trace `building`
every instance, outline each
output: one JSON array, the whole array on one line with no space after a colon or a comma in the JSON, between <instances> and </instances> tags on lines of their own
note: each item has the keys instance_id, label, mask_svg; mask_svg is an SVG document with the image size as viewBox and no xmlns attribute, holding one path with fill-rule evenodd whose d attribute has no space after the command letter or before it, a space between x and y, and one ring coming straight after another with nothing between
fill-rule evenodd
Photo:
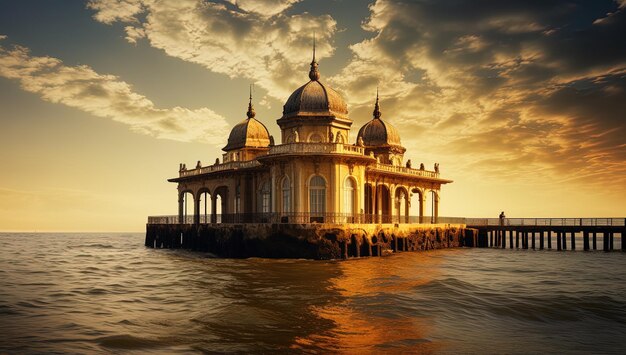
<instances>
[{"instance_id":1,"label":"building","mask_svg":"<svg viewBox=\"0 0 626 355\"><path fill-rule=\"evenodd\" d=\"M437 163L433 171L426 170L422 164L419 169L412 168L410 161L404 162L404 149L399 132L382 118L377 95L371 120L360 128L355 137L352 132L353 121L349 118L347 106L341 95L321 81L314 50L309 75L309 81L293 92L284 105L282 116L276 121L281 131L280 144L276 144L266 127L255 115L251 94L246 119L234 126L228 138L222 159L209 166L204 166L199 162L192 170L181 164L178 177L168 180L178 184L178 220L165 223L195 224L220 223L376 223L437 223L441 186L453 181L441 178ZM412 202L418 204L419 216L409 218L409 209ZM425 219L426 198L432 199L430 217Z\"/></svg>"}]
</instances>

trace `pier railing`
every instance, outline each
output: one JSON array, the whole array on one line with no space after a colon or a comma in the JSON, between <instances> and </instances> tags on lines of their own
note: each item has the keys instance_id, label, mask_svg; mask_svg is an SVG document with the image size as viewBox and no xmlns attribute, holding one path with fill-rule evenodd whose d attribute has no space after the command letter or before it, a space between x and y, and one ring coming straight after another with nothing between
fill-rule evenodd
<instances>
[{"instance_id":1,"label":"pier railing","mask_svg":"<svg viewBox=\"0 0 626 355\"><path fill-rule=\"evenodd\" d=\"M334 213L239 213L237 214L205 214L197 216L193 215L189 215L183 216L182 224L193 224L197 223L202 224L219 223L230 224L253 223L292 223L301 224L320 223L343 224L349 223L362 224L404 224L409 223L438 224L464 224L465 218L457 217L407 216L401 216L362 214ZM148 217L148 224L180 224L179 216L173 215L167 215L165 216L152 216Z\"/></svg>"},{"instance_id":2,"label":"pier railing","mask_svg":"<svg viewBox=\"0 0 626 355\"><path fill-rule=\"evenodd\" d=\"M509 226L626 226L626 218L505 218L501 220L500 218L466 218L464 223L470 226L496 226L500 225Z\"/></svg>"}]
</instances>

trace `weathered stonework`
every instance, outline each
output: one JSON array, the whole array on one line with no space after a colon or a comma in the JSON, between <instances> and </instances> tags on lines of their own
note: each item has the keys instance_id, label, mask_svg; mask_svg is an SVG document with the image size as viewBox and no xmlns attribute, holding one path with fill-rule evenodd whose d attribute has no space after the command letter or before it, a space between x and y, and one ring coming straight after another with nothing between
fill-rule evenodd
<instances>
[{"instance_id":1,"label":"weathered stonework","mask_svg":"<svg viewBox=\"0 0 626 355\"><path fill-rule=\"evenodd\" d=\"M342 259L366 256L381 256L397 252L472 246L476 230L468 229L463 225L385 224L252 224L192 225L148 224L145 245L149 247L162 248L179 248L209 252L221 257L245 258L250 257L323 259Z\"/></svg>"}]
</instances>

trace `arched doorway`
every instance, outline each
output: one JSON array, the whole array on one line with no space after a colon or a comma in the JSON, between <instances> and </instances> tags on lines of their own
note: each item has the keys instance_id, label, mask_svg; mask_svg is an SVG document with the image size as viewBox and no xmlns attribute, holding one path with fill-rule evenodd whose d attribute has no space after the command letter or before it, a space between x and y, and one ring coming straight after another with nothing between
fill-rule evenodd
<instances>
[{"instance_id":1,"label":"arched doorway","mask_svg":"<svg viewBox=\"0 0 626 355\"><path fill-rule=\"evenodd\" d=\"M213 194L212 205L212 211L213 215L212 222L217 223L230 222L232 218L229 219L227 204L228 204L228 188L225 186L221 186L216 188Z\"/></svg>"},{"instance_id":2,"label":"arched doorway","mask_svg":"<svg viewBox=\"0 0 626 355\"><path fill-rule=\"evenodd\" d=\"M397 223L409 223L409 213L408 192L406 188L402 187L397 187L395 191L395 197L394 201L395 207L395 216L394 221Z\"/></svg>"},{"instance_id":3,"label":"arched doorway","mask_svg":"<svg viewBox=\"0 0 626 355\"><path fill-rule=\"evenodd\" d=\"M411 195L409 199L410 201L410 215L416 218L411 220L411 223L424 223L424 195L422 190L418 188L412 188L411 191Z\"/></svg>"},{"instance_id":4,"label":"arched doorway","mask_svg":"<svg viewBox=\"0 0 626 355\"><path fill-rule=\"evenodd\" d=\"M208 189L203 189L199 191L197 199L198 199L198 215L199 213L198 220L199 223L204 224L211 223L211 195Z\"/></svg>"},{"instance_id":5,"label":"arched doorway","mask_svg":"<svg viewBox=\"0 0 626 355\"><path fill-rule=\"evenodd\" d=\"M186 224L194 224L194 219L195 207L194 202L195 202L193 193L190 191L183 191L179 197L179 223Z\"/></svg>"},{"instance_id":6,"label":"arched doorway","mask_svg":"<svg viewBox=\"0 0 626 355\"><path fill-rule=\"evenodd\" d=\"M310 222L313 223L314 222L323 223L326 211L326 182L324 178L320 175L316 175L311 178L309 184L309 204Z\"/></svg>"},{"instance_id":7,"label":"arched doorway","mask_svg":"<svg viewBox=\"0 0 626 355\"><path fill-rule=\"evenodd\" d=\"M381 223L392 223L392 208L391 204L390 191L388 186L383 184L377 185L378 199L377 200L381 217Z\"/></svg>"}]
</instances>

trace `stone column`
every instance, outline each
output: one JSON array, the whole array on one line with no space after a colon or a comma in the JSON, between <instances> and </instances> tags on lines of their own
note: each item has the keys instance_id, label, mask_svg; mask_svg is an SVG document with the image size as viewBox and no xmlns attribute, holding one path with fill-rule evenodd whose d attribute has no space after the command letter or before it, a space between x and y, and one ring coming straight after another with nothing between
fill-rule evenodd
<instances>
[{"instance_id":1,"label":"stone column","mask_svg":"<svg viewBox=\"0 0 626 355\"><path fill-rule=\"evenodd\" d=\"M200 223L200 205L201 195L198 195L198 196L194 198L194 223L197 227Z\"/></svg>"},{"instance_id":2,"label":"stone column","mask_svg":"<svg viewBox=\"0 0 626 355\"><path fill-rule=\"evenodd\" d=\"M217 223L216 205L217 195L215 192L211 195L211 223Z\"/></svg>"},{"instance_id":3,"label":"stone column","mask_svg":"<svg viewBox=\"0 0 626 355\"><path fill-rule=\"evenodd\" d=\"M410 215L409 217L410 211L410 193L407 188L407 191L405 195L405 223L410 223Z\"/></svg>"},{"instance_id":4,"label":"stone column","mask_svg":"<svg viewBox=\"0 0 626 355\"><path fill-rule=\"evenodd\" d=\"M426 197L424 192L423 191L419 193L419 217L419 223L424 223L424 208L426 201Z\"/></svg>"},{"instance_id":5,"label":"stone column","mask_svg":"<svg viewBox=\"0 0 626 355\"><path fill-rule=\"evenodd\" d=\"M178 208L179 214L179 224L183 224L184 222L184 193L179 193L178 204L179 210Z\"/></svg>"}]
</instances>

